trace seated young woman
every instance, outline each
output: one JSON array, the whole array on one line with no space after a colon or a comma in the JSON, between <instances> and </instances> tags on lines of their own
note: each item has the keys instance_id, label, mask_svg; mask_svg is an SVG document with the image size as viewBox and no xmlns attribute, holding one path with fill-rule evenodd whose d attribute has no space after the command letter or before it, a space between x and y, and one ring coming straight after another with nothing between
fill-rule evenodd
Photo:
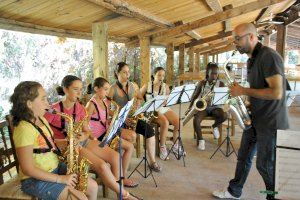
<instances>
[{"instance_id":1,"label":"seated young woman","mask_svg":"<svg viewBox=\"0 0 300 200\"><path fill-rule=\"evenodd\" d=\"M96 200L97 198L98 185L95 181L89 178L88 180L86 196L83 192L74 189L77 182L77 174L66 174L67 170L67 166L63 163L59 162L58 155L58 150L53 140L53 133L46 119L43 117L46 111L49 107L45 90L43 88L38 82L26 81L18 84L14 90L13 94L10 98L12 105L11 114L13 117L13 121L14 129L13 138L20 166L20 170L19 174L21 181L21 187L22 191L38 199L53 200L61 199L60 200L68 199L69 191L79 199L87 199Z\"/></svg>"},{"instance_id":2,"label":"seated young woman","mask_svg":"<svg viewBox=\"0 0 300 200\"><path fill-rule=\"evenodd\" d=\"M113 115L113 113L110 109L110 102L107 98L108 93L110 86L109 82L105 78L99 77L94 80L93 84L90 84L88 88L88 93L90 94L94 93L94 94L86 106L87 111L89 115L89 126L92 132L92 136L100 141L102 141L104 137L109 126L109 115ZM124 150L124 154L122 156L122 164L123 176L126 177L126 175L134 149L134 145L130 142L126 140L122 140L122 144L121 148ZM125 178L124 181L124 187L137 187L138 184L129 179ZM134 131L121 128L121 134L129 135L125 132L127 132L131 135L135 135L136 133ZM130 132L134 132L135 133L130 133ZM107 150L107 148L104 149ZM118 149L113 149L116 150Z\"/></svg>"},{"instance_id":3,"label":"seated young woman","mask_svg":"<svg viewBox=\"0 0 300 200\"><path fill-rule=\"evenodd\" d=\"M120 193L118 183L116 182L119 178L119 164L118 162L119 154L115 151L106 146L100 149L98 140L94 140L90 138L90 130L87 123L82 127L82 132L79 137L80 144L81 148L79 152L81 156L86 157L92 163L91 168L100 176L103 181L105 185L114 191L118 194ZM82 81L77 77L72 75L68 75L63 78L62 82L62 86L57 88L58 94L66 96L62 100L52 105L51 107L56 110L67 114L73 117L74 121L78 122L84 119L87 115L85 108L78 101L81 95L83 86ZM65 122L63 118L57 115L47 113L45 116L49 123L54 133L54 136L57 142L66 138ZM132 199L137 199L127 192L127 191L123 190L123 198ZM111 165L111 170L106 163L107 161Z\"/></svg>"},{"instance_id":4,"label":"seated young woman","mask_svg":"<svg viewBox=\"0 0 300 200\"><path fill-rule=\"evenodd\" d=\"M158 118L153 121L157 123L158 123L160 127L160 152L159 156L162 160L169 159L167 158L168 152L166 146L166 139L168 131L169 126L170 122L174 127L173 132L173 141L174 143L178 136L179 123L179 119L178 115L170 108L168 107L161 107L157 110L158 112ZM164 68L160 67L156 67L158 68L155 68L153 73L152 80L148 83L144 85L143 86L140 91L143 96L145 95L147 101L152 98L153 98L158 95L169 95L170 92L169 87L166 83L163 82L165 77L165 72ZM179 152L184 153L181 151L183 151L181 147L180 148L177 141L174 147L174 152L178 153L178 149L179 147Z\"/></svg>"},{"instance_id":5,"label":"seated young woman","mask_svg":"<svg viewBox=\"0 0 300 200\"><path fill-rule=\"evenodd\" d=\"M141 100L143 99L142 95L140 94L139 87L135 84L129 80L130 74L130 70L128 65L124 62L117 63L117 68L115 72L116 83L112 84L109 91L109 97L119 105L120 109L126 105L126 103L134 98L137 100L133 106L136 108L138 108ZM143 120L138 120L136 124L135 123L136 128L135 129L136 133L140 134L146 137L146 144L147 152L150 162L150 166L151 170L159 173L162 169L156 161L155 154L155 133L151 125ZM129 116L129 118L131 117L133 116ZM128 127L128 122L127 125ZM129 121L131 121L127 119Z\"/></svg>"}]
</instances>

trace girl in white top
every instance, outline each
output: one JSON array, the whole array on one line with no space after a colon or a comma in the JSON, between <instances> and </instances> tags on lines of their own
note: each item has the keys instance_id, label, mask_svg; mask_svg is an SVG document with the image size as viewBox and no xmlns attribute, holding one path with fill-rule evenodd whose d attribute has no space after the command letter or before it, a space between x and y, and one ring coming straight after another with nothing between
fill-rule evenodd
<instances>
[{"instance_id":1,"label":"girl in white top","mask_svg":"<svg viewBox=\"0 0 300 200\"><path fill-rule=\"evenodd\" d=\"M167 158L168 152L165 144L168 130L169 124L172 124L174 127L173 136L173 140L175 141L178 135L179 123L179 118L177 114L171 109L168 107L160 107L158 110L158 114L159 112L158 118L153 121L157 123L158 123L160 127L160 158L164 160ZM164 68L160 67L154 68L154 72L152 77L152 81L151 81L147 84L143 85L141 89L141 94L146 96L146 100L153 98L158 95L169 95L170 92L169 87L166 83L163 82L165 77L165 72ZM174 147L175 152L179 152L176 150L179 148L177 143L176 145L175 143Z\"/></svg>"}]
</instances>

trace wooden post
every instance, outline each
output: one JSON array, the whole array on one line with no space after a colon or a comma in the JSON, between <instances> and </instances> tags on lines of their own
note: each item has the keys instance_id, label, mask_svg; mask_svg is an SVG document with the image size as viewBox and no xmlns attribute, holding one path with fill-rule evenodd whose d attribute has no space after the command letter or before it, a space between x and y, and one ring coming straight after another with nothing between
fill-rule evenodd
<instances>
[{"instance_id":1,"label":"wooden post","mask_svg":"<svg viewBox=\"0 0 300 200\"><path fill-rule=\"evenodd\" d=\"M270 46L270 35L264 35L263 45L264 44L266 46Z\"/></svg>"},{"instance_id":2,"label":"wooden post","mask_svg":"<svg viewBox=\"0 0 300 200\"><path fill-rule=\"evenodd\" d=\"M184 44L180 44L179 47L179 75L184 74L184 62L185 58L183 57L185 57L185 53L184 52L185 46Z\"/></svg>"},{"instance_id":3,"label":"wooden post","mask_svg":"<svg viewBox=\"0 0 300 200\"><path fill-rule=\"evenodd\" d=\"M204 60L203 58L204 64L204 70L206 70L206 67L209 61L208 60L208 54L204 54Z\"/></svg>"},{"instance_id":4,"label":"wooden post","mask_svg":"<svg viewBox=\"0 0 300 200\"><path fill-rule=\"evenodd\" d=\"M195 54L195 72L199 72L200 68L200 54L201 53L197 52Z\"/></svg>"},{"instance_id":5,"label":"wooden post","mask_svg":"<svg viewBox=\"0 0 300 200\"><path fill-rule=\"evenodd\" d=\"M141 37L139 38L140 42L140 56L141 74L141 86L142 86L150 81L151 68L150 63L150 41L149 37Z\"/></svg>"},{"instance_id":6,"label":"wooden post","mask_svg":"<svg viewBox=\"0 0 300 200\"><path fill-rule=\"evenodd\" d=\"M172 85L173 85L173 76L174 72L173 74L174 68L174 47L173 43L171 43L167 45L166 51L167 55L166 72L166 82L169 86Z\"/></svg>"},{"instance_id":7,"label":"wooden post","mask_svg":"<svg viewBox=\"0 0 300 200\"><path fill-rule=\"evenodd\" d=\"M189 50L189 72L193 72L194 70L194 47L191 47Z\"/></svg>"},{"instance_id":8,"label":"wooden post","mask_svg":"<svg viewBox=\"0 0 300 200\"><path fill-rule=\"evenodd\" d=\"M278 25L277 28L277 35L276 46L276 50L282 57L284 61L285 59L285 51L286 41L287 27L284 25Z\"/></svg>"},{"instance_id":9,"label":"wooden post","mask_svg":"<svg viewBox=\"0 0 300 200\"><path fill-rule=\"evenodd\" d=\"M92 29L93 49L93 58L94 62L93 71L94 78L100 77L100 76L104 77L108 79L108 51L108 33L107 31L108 27L106 23L98 22L100 23L93 23L92 25Z\"/></svg>"},{"instance_id":10,"label":"wooden post","mask_svg":"<svg viewBox=\"0 0 300 200\"><path fill-rule=\"evenodd\" d=\"M219 54L216 54L216 62L218 65Z\"/></svg>"}]
</instances>

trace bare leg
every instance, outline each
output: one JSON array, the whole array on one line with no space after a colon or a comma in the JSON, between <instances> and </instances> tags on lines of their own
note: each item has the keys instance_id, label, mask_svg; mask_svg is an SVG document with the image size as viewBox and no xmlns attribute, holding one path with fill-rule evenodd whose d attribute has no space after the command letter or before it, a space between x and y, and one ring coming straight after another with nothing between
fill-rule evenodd
<instances>
[{"instance_id":1,"label":"bare leg","mask_svg":"<svg viewBox=\"0 0 300 200\"><path fill-rule=\"evenodd\" d=\"M121 129L121 137L125 140L130 141L128 142L134 143L136 140L136 132L133 131L128 129Z\"/></svg>"},{"instance_id":2,"label":"bare leg","mask_svg":"<svg viewBox=\"0 0 300 200\"><path fill-rule=\"evenodd\" d=\"M64 189L59 196L59 200L64 200L68 198L70 194L71 195L75 197L75 198L72 199L80 200L78 199L83 200L88 200L87 196L83 193L68 186L64 188Z\"/></svg>"},{"instance_id":3,"label":"bare leg","mask_svg":"<svg viewBox=\"0 0 300 200\"><path fill-rule=\"evenodd\" d=\"M164 115L167 119L173 126L174 127L173 134L173 141L174 143L177 137L178 137L179 123L179 117L173 110L169 110L169 111L164 114Z\"/></svg>"},{"instance_id":4,"label":"bare leg","mask_svg":"<svg viewBox=\"0 0 300 200\"><path fill-rule=\"evenodd\" d=\"M118 162L119 156L118 152L115 151L108 146L106 145L105 147L101 148L97 145L99 145L99 141L97 140L90 140L89 145L88 143L87 149L98 157L107 162L111 165L111 170L117 179L118 177L119 179L119 164Z\"/></svg>"},{"instance_id":5,"label":"bare leg","mask_svg":"<svg viewBox=\"0 0 300 200\"><path fill-rule=\"evenodd\" d=\"M160 146L164 146L166 142L167 132L168 132L169 122L167 118L163 115L159 114L157 119L154 120L155 122L159 124L160 128Z\"/></svg>"},{"instance_id":6,"label":"bare leg","mask_svg":"<svg viewBox=\"0 0 300 200\"><path fill-rule=\"evenodd\" d=\"M156 162L155 159L155 137L153 136L147 139L146 140L146 147L147 149L150 162L150 164Z\"/></svg>"}]
</instances>

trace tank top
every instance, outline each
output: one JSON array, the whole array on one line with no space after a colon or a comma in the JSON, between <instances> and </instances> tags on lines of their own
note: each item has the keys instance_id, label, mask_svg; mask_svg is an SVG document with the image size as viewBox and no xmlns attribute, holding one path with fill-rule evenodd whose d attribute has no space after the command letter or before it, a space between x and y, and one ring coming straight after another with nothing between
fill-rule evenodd
<instances>
[{"instance_id":1,"label":"tank top","mask_svg":"<svg viewBox=\"0 0 300 200\"><path fill-rule=\"evenodd\" d=\"M153 81L149 81L151 82L148 82L147 89L145 96L146 96L146 101L147 101L157 96L158 95L166 95L167 91L166 84L164 83L161 84L159 88L159 91L154 91L154 85Z\"/></svg>"},{"instance_id":2,"label":"tank top","mask_svg":"<svg viewBox=\"0 0 300 200\"><path fill-rule=\"evenodd\" d=\"M94 97L89 101L95 106L95 108L96 112L91 115L91 120L89 121L89 125L92 132L93 137L98 138L104 134L108 128L108 110L107 101L106 103L103 99L103 102L106 108L106 110L102 108Z\"/></svg>"},{"instance_id":3,"label":"tank top","mask_svg":"<svg viewBox=\"0 0 300 200\"><path fill-rule=\"evenodd\" d=\"M116 102L119 105L120 109L124 107L128 101L129 101L134 97L134 93L135 91L134 86L132 82L127 82L126 88L127 86L128 88L128 93L123 89L121 84L118 82L112 85L112 86L114 90L114 94L112 100ZM120 92L124 95L123 96L119 96ZM118 89L119 87L119 91Z\"/></svg>"}]
</instances>

